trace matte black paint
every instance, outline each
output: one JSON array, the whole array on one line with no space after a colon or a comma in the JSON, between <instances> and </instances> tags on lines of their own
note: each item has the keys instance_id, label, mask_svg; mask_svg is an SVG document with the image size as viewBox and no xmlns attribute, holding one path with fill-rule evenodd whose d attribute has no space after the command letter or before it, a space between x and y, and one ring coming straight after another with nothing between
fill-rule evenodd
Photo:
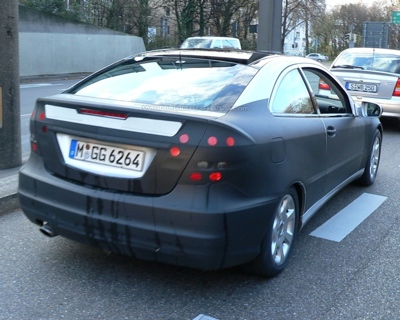
<instances>
[{"instance_id":1,"label":"matte black paint","mask_svg":"<svg viewBox=\"0 0 400 320\"><path fill-rule=\"evenodd\" d=\"M153 113L132 109L132 114L166 120L181 121L184 125L174 137L166 137L109 129L38 118L45 103L72 108L88 107L102 109L108 105L98 105L82 98L82 103L73 102L65 94L38 100L35 118L31 122L32 137L39 144L39 153L32 152L29 160L19 172L19 198L23 211L32 222L41 225L46 221L58 235L138 258L207 270L224 268L249 262L259 255L269 220L284 192L293 186L298 190L303 214L348 178L365 167L373 135L380 125L379 118L366 118L355 115L325 117L319 116L300 117L272 115L268 108L268 99L250 102L242 108L246 111L233 110L218 118L176 114ZM150 147L157 150L153 163L141 179L125 179L95 175L65 165L54 135L58 132L104 141ZM220 169L223 177L221 181L211 183L205 179L195 182L189 180L190 172L201 171L206 177L221 161L227 166ZM232 135L236 142L234 148L222 143L210 147L206 140L211 136L218 136L222 141ZM169 148L180 145L182 155L179 159L170 157ZM191 135L190 143L181 145L178 138L183 132ZM200 170L197 166L198 161L207 161L211 167ZM107 108L118 111L118 106L112 105ZM334 130L332 135L327 131L331 126ZM46 133L41 129L47 125ZM319 70L319 64L313 66Z\"/></svg>"}]
</instances>

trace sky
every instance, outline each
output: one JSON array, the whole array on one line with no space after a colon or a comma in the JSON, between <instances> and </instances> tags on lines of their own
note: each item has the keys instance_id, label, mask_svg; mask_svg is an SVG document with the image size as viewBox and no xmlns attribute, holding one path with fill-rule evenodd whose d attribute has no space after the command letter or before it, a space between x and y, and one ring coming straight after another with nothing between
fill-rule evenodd
<instances>
[{"instance_id":1,"label":"sky","mask_svg":"<svg viewBox=\"0 0 400 320\"><path fill-rule=\"evenodd\" d=\"M356 0L326 0L326 4L328 8L329 9L330 9L335 6L340 5L344 5L353 3L368 3L368 1Z\"/></svg>"},{"instance_id":2,"label":"sky","mask_svg":"<svg viewBox=\"0 0 400 320\"><path fill-rule=\"evenodd\" d=\"M369 5L373 3L375 1L371 0L326 0L326 3L328 10L337 5L342 5L363 3L367 5Z\"/></svg>"}]
</instances>

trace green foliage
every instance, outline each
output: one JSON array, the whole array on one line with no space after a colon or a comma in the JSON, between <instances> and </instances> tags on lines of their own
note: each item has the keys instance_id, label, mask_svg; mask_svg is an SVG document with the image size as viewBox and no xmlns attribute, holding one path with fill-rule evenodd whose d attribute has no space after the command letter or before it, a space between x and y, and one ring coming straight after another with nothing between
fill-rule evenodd
<instances>
[{"instance_id":1,"label":"green foliage","mask_svg":"<svg viewBox=\"0 0 400 320\"><path fill-rule=\"evenodd\" d=\"M22 4L27 6L44 12L57 14L61 14L66 12L66 1L64 0L20 0L19 2Z\"/></svg>"},{"instance_id":2,"label":"green foliage","mask_svg":"<svg viewBox=\"0 0 400 320\"><path fill-rule=\"evenodd\" d=\"M257 40L254 38L249 39L241 40L241 46L243 50L253 50L253 51L257 50Z\"/></svg>"},{"instance_id":3,"label":"green foliage","mask_svg":"<svg viewBox=\"0 0 400 320\"><path fill-rule=\"evenodd\" d=\"M195 21L198 7L198 0L187 0L185 1L174 1L175 13L179 42L183 42L186 38L192 36L194 32Z\"/></svg>"},{"instance_id":4,"label":"green foliage","mask_svg":"<svg viewBox=\"0 0 400 320\"><path fill-rule=\"evenodd\" d=\"M21 4L42 11L70 18L101 27L105 27L142 37L148 49L171 47L176 47L188 37L195 35L205 35L236 36L241 40L242 48L255 50L257 46L255 35L249 32L249 27L257 21L258 0L20 0ZM374 1L369 7L359 3L337 6L329 12L325 11L325 1L319 0L284 0L283 5L282 36L282 47L286 35L305 23L308 38L304 40L306 44L306 53L317 51L333 57L349 46L345 39L345 35L349 32L350 26L354 26L353 32L359 36L355 46L360 46L362 41L363 21L390 21L391 11L396 9L387 6L387 2ZM400 26L394 25L393 30L391 47L396 48L400 47L399 40ZM149 36L149 27L158 32ZM318 47L313 47L315 38L318 38ZM237 27L234 31L232 27L234 22ZM168 7L168 15L164 9Z\"/></svg>"}]
</instances>

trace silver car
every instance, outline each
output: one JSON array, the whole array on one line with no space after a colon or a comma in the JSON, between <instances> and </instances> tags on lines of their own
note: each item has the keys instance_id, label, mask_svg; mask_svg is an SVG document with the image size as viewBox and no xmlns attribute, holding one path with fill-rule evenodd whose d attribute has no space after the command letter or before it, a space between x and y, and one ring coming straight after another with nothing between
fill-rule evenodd
<instances>
[{"instance_id":1,"label":"silver car","mask_svg":"<svg viewBox=\"0 0 400 320\"><path fill-rule=\"evenodd\" d=\"M306 56L306 57L310 59L312 59L319 62L328 61L329 59L329 57L319 53L311 53Z\"/></svg>"},{"instance_id":2,"label":"silver car","mask_svg":"<svg viewBox=\"0 0 400 320\"><path fill-rule=\"evenodd\" d=\"M383 109L383 116L394 117L400 117L400 50L396 50L376 48L350 48L342 52L333 62L330 68L334 75L338 77L355 101L359 103L366 100L374 102L381 105Z\"/></svg>"}]
</instances>

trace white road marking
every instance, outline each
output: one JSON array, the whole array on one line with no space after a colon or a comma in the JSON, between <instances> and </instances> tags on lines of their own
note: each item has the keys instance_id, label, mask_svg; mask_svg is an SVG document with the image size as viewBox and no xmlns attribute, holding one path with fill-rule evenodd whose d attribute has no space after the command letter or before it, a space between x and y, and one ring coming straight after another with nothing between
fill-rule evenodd
<instances>
[{"instance_id":1,"label":"white road marking","mask_svg":"<svg viewBox=\"0 0 400 320\"><path fill-rule=\"evenodd\" d=\"M35 83L33 84L24 84L20 85L20 89L33 88L41 87L52 86L59 86L64 84L60 84L44 83Z\"/></svg>"},{"instance_id":2,"label":"white road marking","mask_svg":"<svg viewBox=\"0 0 400 320\"><path fill-rule=\"evenodd\" d=\"M192 320L218 320L218 319L205 315L201 314L199 315L195 318Z\"/></svg>"},{"instance_id":3,"label":"white road marking","mask_svg":"<svg viewBox=\"0 0 400 320\"><path fill-rule=\"evenodd\" d=\"M359 197L318 228L313 231L310 235L316 237L338 242L340 242L385 201L388 197L365 193Z\"/></svg>"}]
</instances>

